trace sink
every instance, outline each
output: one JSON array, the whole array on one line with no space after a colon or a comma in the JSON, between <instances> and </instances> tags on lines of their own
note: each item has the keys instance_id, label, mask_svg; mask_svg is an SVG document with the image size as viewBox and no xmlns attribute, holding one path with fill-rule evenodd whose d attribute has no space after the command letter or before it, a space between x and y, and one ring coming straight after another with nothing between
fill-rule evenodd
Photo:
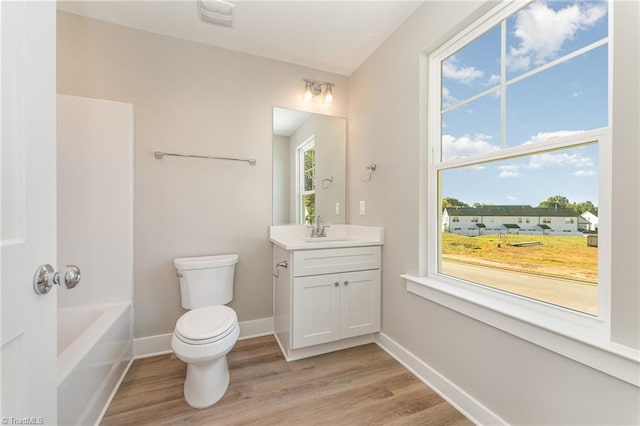
<instances>
[{"instance_id":1,"label":"sink","mask_svg":"<svg viewBox=\"0 0 640 426\"><path fill-rule=\"evenodd\" d=\"M272 243L286 250L294 250L317 249L349 247L370 246L383 244L383 228L366 226L337 224L332 226L329 231L329 235L325 237L310 237L309 229L303 225L272 225L269 229L269 238Z\"/></svg>"},{"instance_id":2,"label":"sink","mask_svg":"<svg viewBox=\"0 0 640 426\"><path fill-rule=\"evenodd\" d=\"M308 242L329 242L342 241L346 241L347 239L348 238L340 237L315 237L311 238L306 238L305 241Z\"/></svg>"}]
</instances>

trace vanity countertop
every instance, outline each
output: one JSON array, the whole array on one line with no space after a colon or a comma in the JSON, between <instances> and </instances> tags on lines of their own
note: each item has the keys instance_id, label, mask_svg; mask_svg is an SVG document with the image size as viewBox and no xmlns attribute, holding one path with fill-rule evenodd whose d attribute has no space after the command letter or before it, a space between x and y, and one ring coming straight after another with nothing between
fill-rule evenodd
<instances>
[{"instance_id":1,"label":"vanity countertop","mask_svg":"<svg viewBox=\"0 0 640 426\"><path fill-rule=\"evenodd\" d=\"M333 225L327 229L327 237L310 238L310 227L302 225L274 225L269 227L269 238L272 243L286 250L303 250L327 248L333 248L367 246L383 245L383 228L379 227L375 227L354 225Z\"/></svg>"}]
</instances>

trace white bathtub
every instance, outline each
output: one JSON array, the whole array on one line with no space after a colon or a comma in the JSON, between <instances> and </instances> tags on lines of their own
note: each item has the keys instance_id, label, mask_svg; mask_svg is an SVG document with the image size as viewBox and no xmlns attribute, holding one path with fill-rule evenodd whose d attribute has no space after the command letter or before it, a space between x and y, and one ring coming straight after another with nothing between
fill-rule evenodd
<instances>
[{"instance_id":1,"label":"white bathtub","mask_svg":"<svg viewBox=\"0 0 640 426\"><path fill-rule=\"evenodd\" d=\"M58 309L58 425L85 425L96 424L104 414L104 410L119 382L125 373L132 359L131 310L129 302L121 304L97 305L82 307Z\"/></svg>"}]
</instances>

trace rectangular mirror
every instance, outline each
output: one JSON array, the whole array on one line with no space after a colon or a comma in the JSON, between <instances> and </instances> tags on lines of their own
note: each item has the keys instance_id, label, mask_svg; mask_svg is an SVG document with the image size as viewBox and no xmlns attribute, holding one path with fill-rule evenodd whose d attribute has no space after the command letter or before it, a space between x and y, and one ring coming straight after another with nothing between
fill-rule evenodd
<instances>
[{"instance_id":1,"label":"rectangular mirror","mask_svg":"<svg viewBox=\"0 0 640 426\"><path fill-rule=\"evenodd\" d=\"M315 215L320 215L325 222L345 224L346 170L346 118L273 107L273 133L272 138L273 160L273 225L314 223Z\"/></svg>"}]
</instances>

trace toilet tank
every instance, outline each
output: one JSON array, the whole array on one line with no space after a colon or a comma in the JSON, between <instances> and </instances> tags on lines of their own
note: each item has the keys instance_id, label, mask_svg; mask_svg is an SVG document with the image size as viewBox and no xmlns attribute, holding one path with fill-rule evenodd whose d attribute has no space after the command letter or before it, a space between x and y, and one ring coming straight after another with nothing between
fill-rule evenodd
<instances>
[{"instance_id":1,"label":"toilet tank","mask_svg":"<svg viewBox=\"0 0 640 426\"><path fill-rule=\"evenodd\" d=\"M235 266L238 262L239 255L235 254L182 258L178 258L173 261L180 281L182 306L186 309L192 309L210 306L228 304L233 298L233 290Z\"/></svg>"}]
</instances>

